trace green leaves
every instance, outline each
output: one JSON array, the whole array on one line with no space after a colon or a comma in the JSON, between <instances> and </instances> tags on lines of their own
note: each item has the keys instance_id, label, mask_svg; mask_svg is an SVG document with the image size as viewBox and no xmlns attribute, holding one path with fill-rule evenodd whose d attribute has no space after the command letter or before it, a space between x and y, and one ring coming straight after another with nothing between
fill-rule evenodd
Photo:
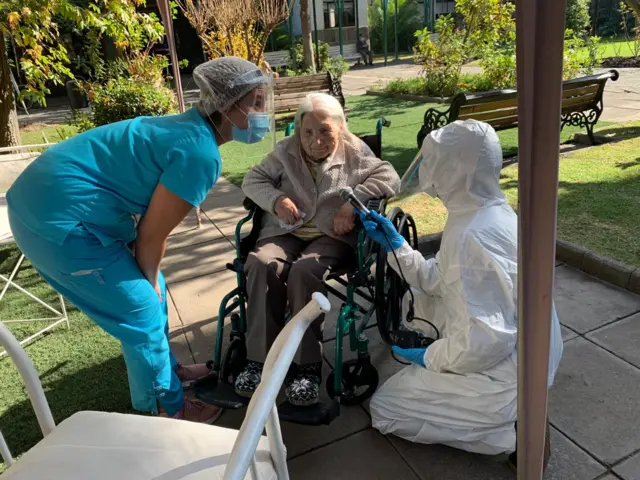
<instances>
[{"instance_id":1,"label":"green leaves","mask_svg":"<svg viewBox=\"0 0 640 480\"><path fill-rule=\"evenodd\" d=\"M74 77L69 67L68 53L60 36L59 23L83 37L84 46L82 54L87 56L78 61L79 66L89 74L100 74L104 72L104 60L102 54L102 42L108 36L122 54L143 50L149 44L159 42L164 34L163 28L156 17L138 12L136 7L144 2L136 0L86 0L82 2L73 2L69 0L8 0L0 3L0 15L7 20L0 23L0 29L11 36L19 48L21 68L26 78L28 91L37 97L41 104L45 105L45 94L49 93L47 85L64 83L66 79Z\"/></svg>"}]
</instances>

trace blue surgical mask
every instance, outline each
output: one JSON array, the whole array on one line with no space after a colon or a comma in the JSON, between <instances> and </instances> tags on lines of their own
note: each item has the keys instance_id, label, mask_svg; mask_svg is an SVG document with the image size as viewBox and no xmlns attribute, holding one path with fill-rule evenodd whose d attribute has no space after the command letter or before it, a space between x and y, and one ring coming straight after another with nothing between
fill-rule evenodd
<instances>
[{"instance_id":1,"label":"blue surgical mask","mask_svg":"<svg viewBox=\"0 0 640 480\"><path fill-rule=\"evenodd\" d=\"M253 144L261 141L266 135L270 131L271 123L269 114L261 112L250 112L248 115L248 129L241 129L234 125L232 127L232 137L234 141L236 141L247 144Z\"/></svg>"}]
</instances>

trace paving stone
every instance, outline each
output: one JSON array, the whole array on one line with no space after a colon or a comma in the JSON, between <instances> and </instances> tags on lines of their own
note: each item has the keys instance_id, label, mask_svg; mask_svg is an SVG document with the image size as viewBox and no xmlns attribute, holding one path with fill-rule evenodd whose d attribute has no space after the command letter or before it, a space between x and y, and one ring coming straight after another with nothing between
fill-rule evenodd
<instances>
[{"instance_id":1,"label":"paving stone","mask_svg":"<svg viewBox=\"0 0 640 480\"><path fill-rule=\"evenodd\" d=\"M423 480L449 479L482 480L513 480L515 476L506 463L506 455L494 456L478 455L440 445L427 445L406 441L394 436L388 437L402 456ZM555 429L551 431L552 456L543 480L592 480L606 471L604 467Z\"/></svg>"},{"instance_id":2,"label":"paving stone","mask_svg":"<svg viewBox=\"0 0 640 480\"><path fill-rule=\"evenodd\" d=\"M577 333L568 328L563 325L561 325L561 329L563 341L565 342L574 338L579 335Z\"/></svg>"},{"instance_id":3,"label":"paving stone","mask_svg":"<svg viewBox=\"0 0 640 480\"><path fill-rule=\"evenodd\" d=\"M195 230L197 227L196 214L196 210L194 207L187 215L179 225L171 232L170 237L188 231ZM205 215L201 215L201 220L203 224L211 222L208 219Z\"/></svg>"},{"instance_id":4,"label":"paving stone","mask_svg":"<svg viewBox=\"0 0 640 480\"><path fill-rule=\"evenodd\" d=\"M237 287L236 274L228 270L219 272L171 284L169 290L183 325L187 326L205 321L210 322L218 319L219 306L224 296Z\"/></svg>"},{"instance_id":5,"label":"paving stone","mask_svg":"<svg viewBox=\"0 0 640 480\"><path fill-rule=\"evenodd\" d=\"M205 215L202 215L202 224L201 228L197 228L194 214L192 219L190 214L167 239L167 252L171 252L178 249L200 244L223 238L223 234L216 227Z\"/></svg>"},{"instance_id":6,"label":"paving stone","mask_svg":"<svg viewBox=\"0 0 640 480\"><path fill-rule=\"evenodd\" d=\"M635 422L629 420L636 417L640 400L640 370L625 362L585 339L575 338L565 343L563 356L553 387L550 391L549 413L552 424L600 461L611 465L640 448L640 430Z\"/></svg>"},{"instance_id":7,"label":"paving stone","mask_svg":"<svg viewBox=\"0 0 640 480\"><path fill-rule=\"evenodd\" d=\"M208 198L213 198L223 196L234 195L238 195L242 192L241 188L233 184L224 178L220 177L213 188L209 193Z\"/></svg>"},{"instance_id":8,"label":"paving stone","mask_svg":"<svg viewBox=\"0 0 640 480\"><path fill-rule=\"evenodd\" d=\"M221 232L223 234L228 237L230 241L234 242L235 238L235 231L238 223L241 219L245 218L248 214L247 210L245 210L240 201L240 203L236 205L211 209L206 212L207 218L209 218ZM250 232L253 224L252 221L247 221L242 228L242 234L245 235Z\"/></svg>"},{"instance_id":9,"label":"paving stone","mask_svg":"<svg viewBox=\"0 0 640 480\"><path fill-rule=\"evenodd\" d=\"M235 256L234 247L227 239L222 238L213 241L197 245L182 248L168 252L164 258L161 267L168 284L174 283L224 270L227 263L232 261Z\"/></svg>"},{"instance_id":10,"label":"paving stone","mask_svg":"<svg viewBox=\"0 0 640 480\"><path fill-rule=\"evenodd\" d=\"M348 407L342 406L338 417L329 425L317 426L307 426L281 421L280 423L285 444L287 448L287 455L290 460L318 448L332 443L366 429L370 427L370 418L358 407ZM228 428L239 429L246 413L245 409L227 410L216 424ZM323 385L320 392L320 402L328 402L329 398ZM284 402L284 396L282 393L278 400L278 404ZM324 369L323 374L327 375L328 369Z\"/></svg>"},{"instance_id":11,"label":"paving stone","mask_svg":"<svg viewBox=\"0 0 640 480\"><path fill-rule=\"evenodd\" d=\"M180 318L174 302L169 289L167 293L168 311L168 315L169 329L170 331L176 328L182 328L182 322Z\"/></svg>"},{"instance_id":12,"label":"paving stone","mask_svg":"<svg viewBox=\"0 0 640 480\"><path fill-rule=\"evenodd\" d=\"M170 341L170 346L171 350L178 362L185 364L190 364L195 363L187 339L181 327L172 330L169 335Z\"/></svg>"},{"instance_id":13,"label":"paving stone","mask_svg":"<svg viewBox=\"0 0 640 480\"><path fill-rule=\"evenodd\" d=\"M418 478L386 439L373 430L369 429L320 449L296 458L289 462L290 478L304 480L325 479L344 480L364 479L371 480L406 480Z\"/></svg>"},{"instance_id":14,"label":"paving stone","mask_svg":"<svg viewBox=\"0 0 640 480\"><path fill-rule=\"evenodd\" d=\"M606 472L606 468L556 429L552 427L551 432L551 439L552 455L549 464L545 473L544 480L589 480L594 479Z\"/></svg>"},{"instance_id":15,"label":"paving stone","mask_svg":"<svg viewBox=\"0 0 640 480\"><path fill-rule=\"evenodd\" d=\"M598 479L595 480L619 480L619 477L612 474L607 474L607 475L603 477L599 477Z\"/></svg>"},{"instance_id":16,"label":"paving stone","mask_svg":"<svg viewBox=\"0 0 640 480\"><path fill-rule=\"evenodd\" d=\"M618 475L624 480L640 480L640 453L638 453L612 469Z\"/></svg>"},{"instance_id":17,"label":"paving stone","mask_svg":"<svg viewBox=\"0 0 640 480\"><path fill-rule=\"evenodd\" d=\"M640 369L640 350L637 345L640 345L640 314L638 314L599 329L587 335L588 338L598 344L636 366Z\"/></svg>"},{"instance_id":18,"label":"paving stone","mask_svg":"<svg viewBox=\"0 0 640 480\"><path fill-rule=\"evenodd\" d=\"M555 296L555 303L560 321L578 333L585 333L607 323L640 311L640 297L631 293L598 280L569 266L556 267Z\"/></svg>"}]
</instances>

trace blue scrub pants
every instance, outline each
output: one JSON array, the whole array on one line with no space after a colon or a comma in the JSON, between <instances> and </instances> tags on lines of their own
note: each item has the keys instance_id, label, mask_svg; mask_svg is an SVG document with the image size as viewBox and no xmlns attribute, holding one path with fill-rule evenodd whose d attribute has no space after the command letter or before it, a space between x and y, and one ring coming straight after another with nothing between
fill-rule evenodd
<instances>
[{"instance_id":1,"label":"blue scrub pants","mask_svg":"<svg viewBox=\"0 0 640 480\"><path fill-rule=\"evenodd\" d=\"M184 400L182 386L176 374L177 363L170 350L168 334L168 313L166 297L166 283L161 273L159 278L163 299L161 303L155 290L140 270L133 255L122 241L104 247L97 237L80 225L72 230L62 245L47 241L34 233L9 210L9 220L16 243L38 272L50 285L108 333L120 341L127 368L132 405L136 410L157 413L157 401L170 417L182 408Z\"/></svg>"}]
</instances>

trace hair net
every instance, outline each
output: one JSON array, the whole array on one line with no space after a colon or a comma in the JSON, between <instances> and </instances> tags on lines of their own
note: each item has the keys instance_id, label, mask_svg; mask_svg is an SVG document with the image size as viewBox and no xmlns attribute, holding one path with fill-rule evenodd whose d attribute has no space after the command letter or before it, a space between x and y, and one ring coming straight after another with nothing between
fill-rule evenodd
<instances>
[{"instance_id":1,"label":"hair net","mask_svg":"<svg viewBox=\"0 0 640 480\"><path fill-rule=\"evenodd\" d=\"M254 64L244 59L236 57L224 57L203 63L194 69L193 77L200 90L200 100L198 106L204 114L210 115L216 112L221 112L225 111L259 85L270 84L271 78L263 72Z\"/></svg>"}]
</instances>

